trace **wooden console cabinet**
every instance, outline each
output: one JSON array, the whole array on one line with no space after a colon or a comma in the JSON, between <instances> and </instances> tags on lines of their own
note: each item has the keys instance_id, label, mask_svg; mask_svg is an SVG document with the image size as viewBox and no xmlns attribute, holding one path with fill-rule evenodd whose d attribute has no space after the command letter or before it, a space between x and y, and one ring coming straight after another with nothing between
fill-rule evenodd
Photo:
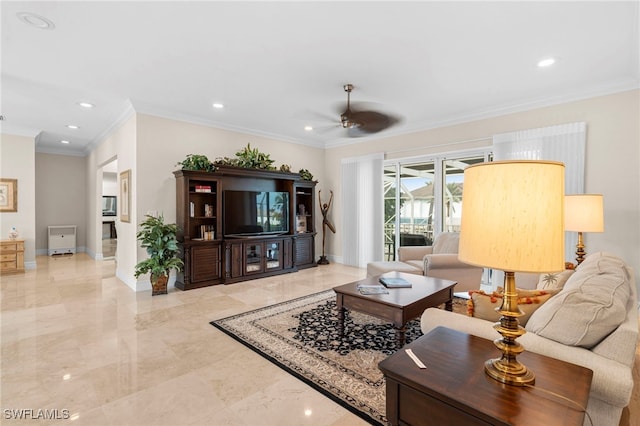
<instances>
[{"instance_id":1,"label":"wooden console cabinet","mask_svg":"<svg viewBox=\"0 0 640 426\"><path fill-rule=\"evenodd\" d=\"M278 236L276 237L237 239L225 240L225 272L224 277L225 283L237 282L256 277L275 275L285 272L295 272L292 253L293 240L291 236Z\"/></svg>"},{"instance_id":2,"label":"wooden console cabinet","mask_svg":"<svg viewBox=\"0 0 640 426\"><path fill-rule=\"evenodd\" d=\"M15 240L0 240L0 274L20 272L24 272L24 240L17 239Z\"/></svg>"},{"instance_id":3,"label":"wooden console cabinet","mask_svg":"<svg viewBox=\"0 0 640 426\"><path fill-rule=\"evenodd\" d=\"M176 222L179 228L178 239L182 246L184 269L178 276L175 287L184 290L224 283L230 283L295 271L299 269L315 266L315 226L314 222L316 182L302 180L298 174L229 167L220 167L214 172L179 170L174 172L176 180ZM260 235L252 237L225 237L223 228L224 218L224 190L267 191L280 191L289 193L289 232L281 236Z\"/></svg>"}]
</instances>

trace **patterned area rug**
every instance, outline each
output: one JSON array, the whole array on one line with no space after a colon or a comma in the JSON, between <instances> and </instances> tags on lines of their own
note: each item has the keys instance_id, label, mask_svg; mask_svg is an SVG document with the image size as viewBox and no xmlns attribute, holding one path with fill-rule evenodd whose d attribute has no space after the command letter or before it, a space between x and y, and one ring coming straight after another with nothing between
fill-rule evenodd
<instances>
[{"instance_id":1,"label":"patterned area rug","mask_svg":"<svg viewBox=\"0 0 640 426\"><path fill-rule=\"evenodd\" d=\"M377 366L379 362L399 349L396 344L396 332L392 325L365 314L347 311L345 318L345 338L340 338L337 311L333 289L211 322L213 325L372 424L385 425L387 421L385 414L385 384L383 376ZM414 319L407 325L406 342L410 342L421 336L419 321ZM454 298L454 312L466 313L466 300Z\"/></svg>"}]
</instances>

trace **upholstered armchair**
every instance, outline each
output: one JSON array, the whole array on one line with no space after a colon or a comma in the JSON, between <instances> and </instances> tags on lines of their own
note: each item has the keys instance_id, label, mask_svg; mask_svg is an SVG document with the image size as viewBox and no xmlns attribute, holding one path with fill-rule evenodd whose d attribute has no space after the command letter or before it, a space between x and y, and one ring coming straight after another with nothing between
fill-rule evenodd
<instances>
[{"instance_id":1,"label":"upholstered armchair","mask_svg":"<svg viewBox=\"0 0 640 426\"><path fill-rule=\"evenodd\" d=\"M427 276L457 281L455 292L464 292L480 289L481 280L483 268L470 265L462 262L458 260L459 233L446 232L438 235L435 240L432 246L416 246L400 247L398 250L399 261L405 263L423 270L423 274Z\"/></svg>"}]
</instances>

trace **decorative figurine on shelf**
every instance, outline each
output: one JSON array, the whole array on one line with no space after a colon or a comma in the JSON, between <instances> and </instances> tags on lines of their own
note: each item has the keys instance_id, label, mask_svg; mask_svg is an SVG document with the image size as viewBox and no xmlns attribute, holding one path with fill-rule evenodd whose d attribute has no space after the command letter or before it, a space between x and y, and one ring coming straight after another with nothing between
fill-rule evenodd
<instances>
[{"instance_id":1,"label":"decorative figurine on shelf","mask_svg":"<svg viewBox=\"0 0 640 426\"><path fill-rule=\"evenodd\" d=\"M18 233L15 227L12 227L9 233L9 239L14 240L16 240L18 237Z\"/></svg>"},{"instance_id":2,"label":"decorative figurine on shelf","mask_svg":"<svg viewBox=\"0 0 640 426\"><path fill-rule=\"evenodd\" d=\"M334 233L336 232L334 225L330 222L327 216L332 203L333 195L333 191L330 191L330 198L328 202L323 204L321 197L321 190L318 191L319 203L321 207L321 211L323 218L323 224L322 255L318 261L318 265L323 265L330 264L326 257L325 252L326 226Z\"/></svg>"}]
</instances>

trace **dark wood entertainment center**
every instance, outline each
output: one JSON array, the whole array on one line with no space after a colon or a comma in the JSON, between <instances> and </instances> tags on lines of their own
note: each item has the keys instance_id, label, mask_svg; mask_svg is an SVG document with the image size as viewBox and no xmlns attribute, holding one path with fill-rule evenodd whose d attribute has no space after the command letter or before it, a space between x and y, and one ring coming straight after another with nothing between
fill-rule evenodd
<instances>
[{"instance_id":1,"label":"dark wood entertainment center","mask_svg":"<svg viewBox=\"0 0 640 426\"><path fill-rule=\"evenodd\" d=\"M301 179L300 174L222 166L214 172L179 170L174 172L176 180L176 222L179 228L178 238L183 251L184 270L177 276L176 287L185 290L218 284L225 284L296 271L301 269L315 266L315 187L317 182ZM260 192L275 191L288 193L288 232L279 234L232 237L224 237L224 217L223 195L225 190L234 191L253 191Z\"/></svg>"}]
</instances>

